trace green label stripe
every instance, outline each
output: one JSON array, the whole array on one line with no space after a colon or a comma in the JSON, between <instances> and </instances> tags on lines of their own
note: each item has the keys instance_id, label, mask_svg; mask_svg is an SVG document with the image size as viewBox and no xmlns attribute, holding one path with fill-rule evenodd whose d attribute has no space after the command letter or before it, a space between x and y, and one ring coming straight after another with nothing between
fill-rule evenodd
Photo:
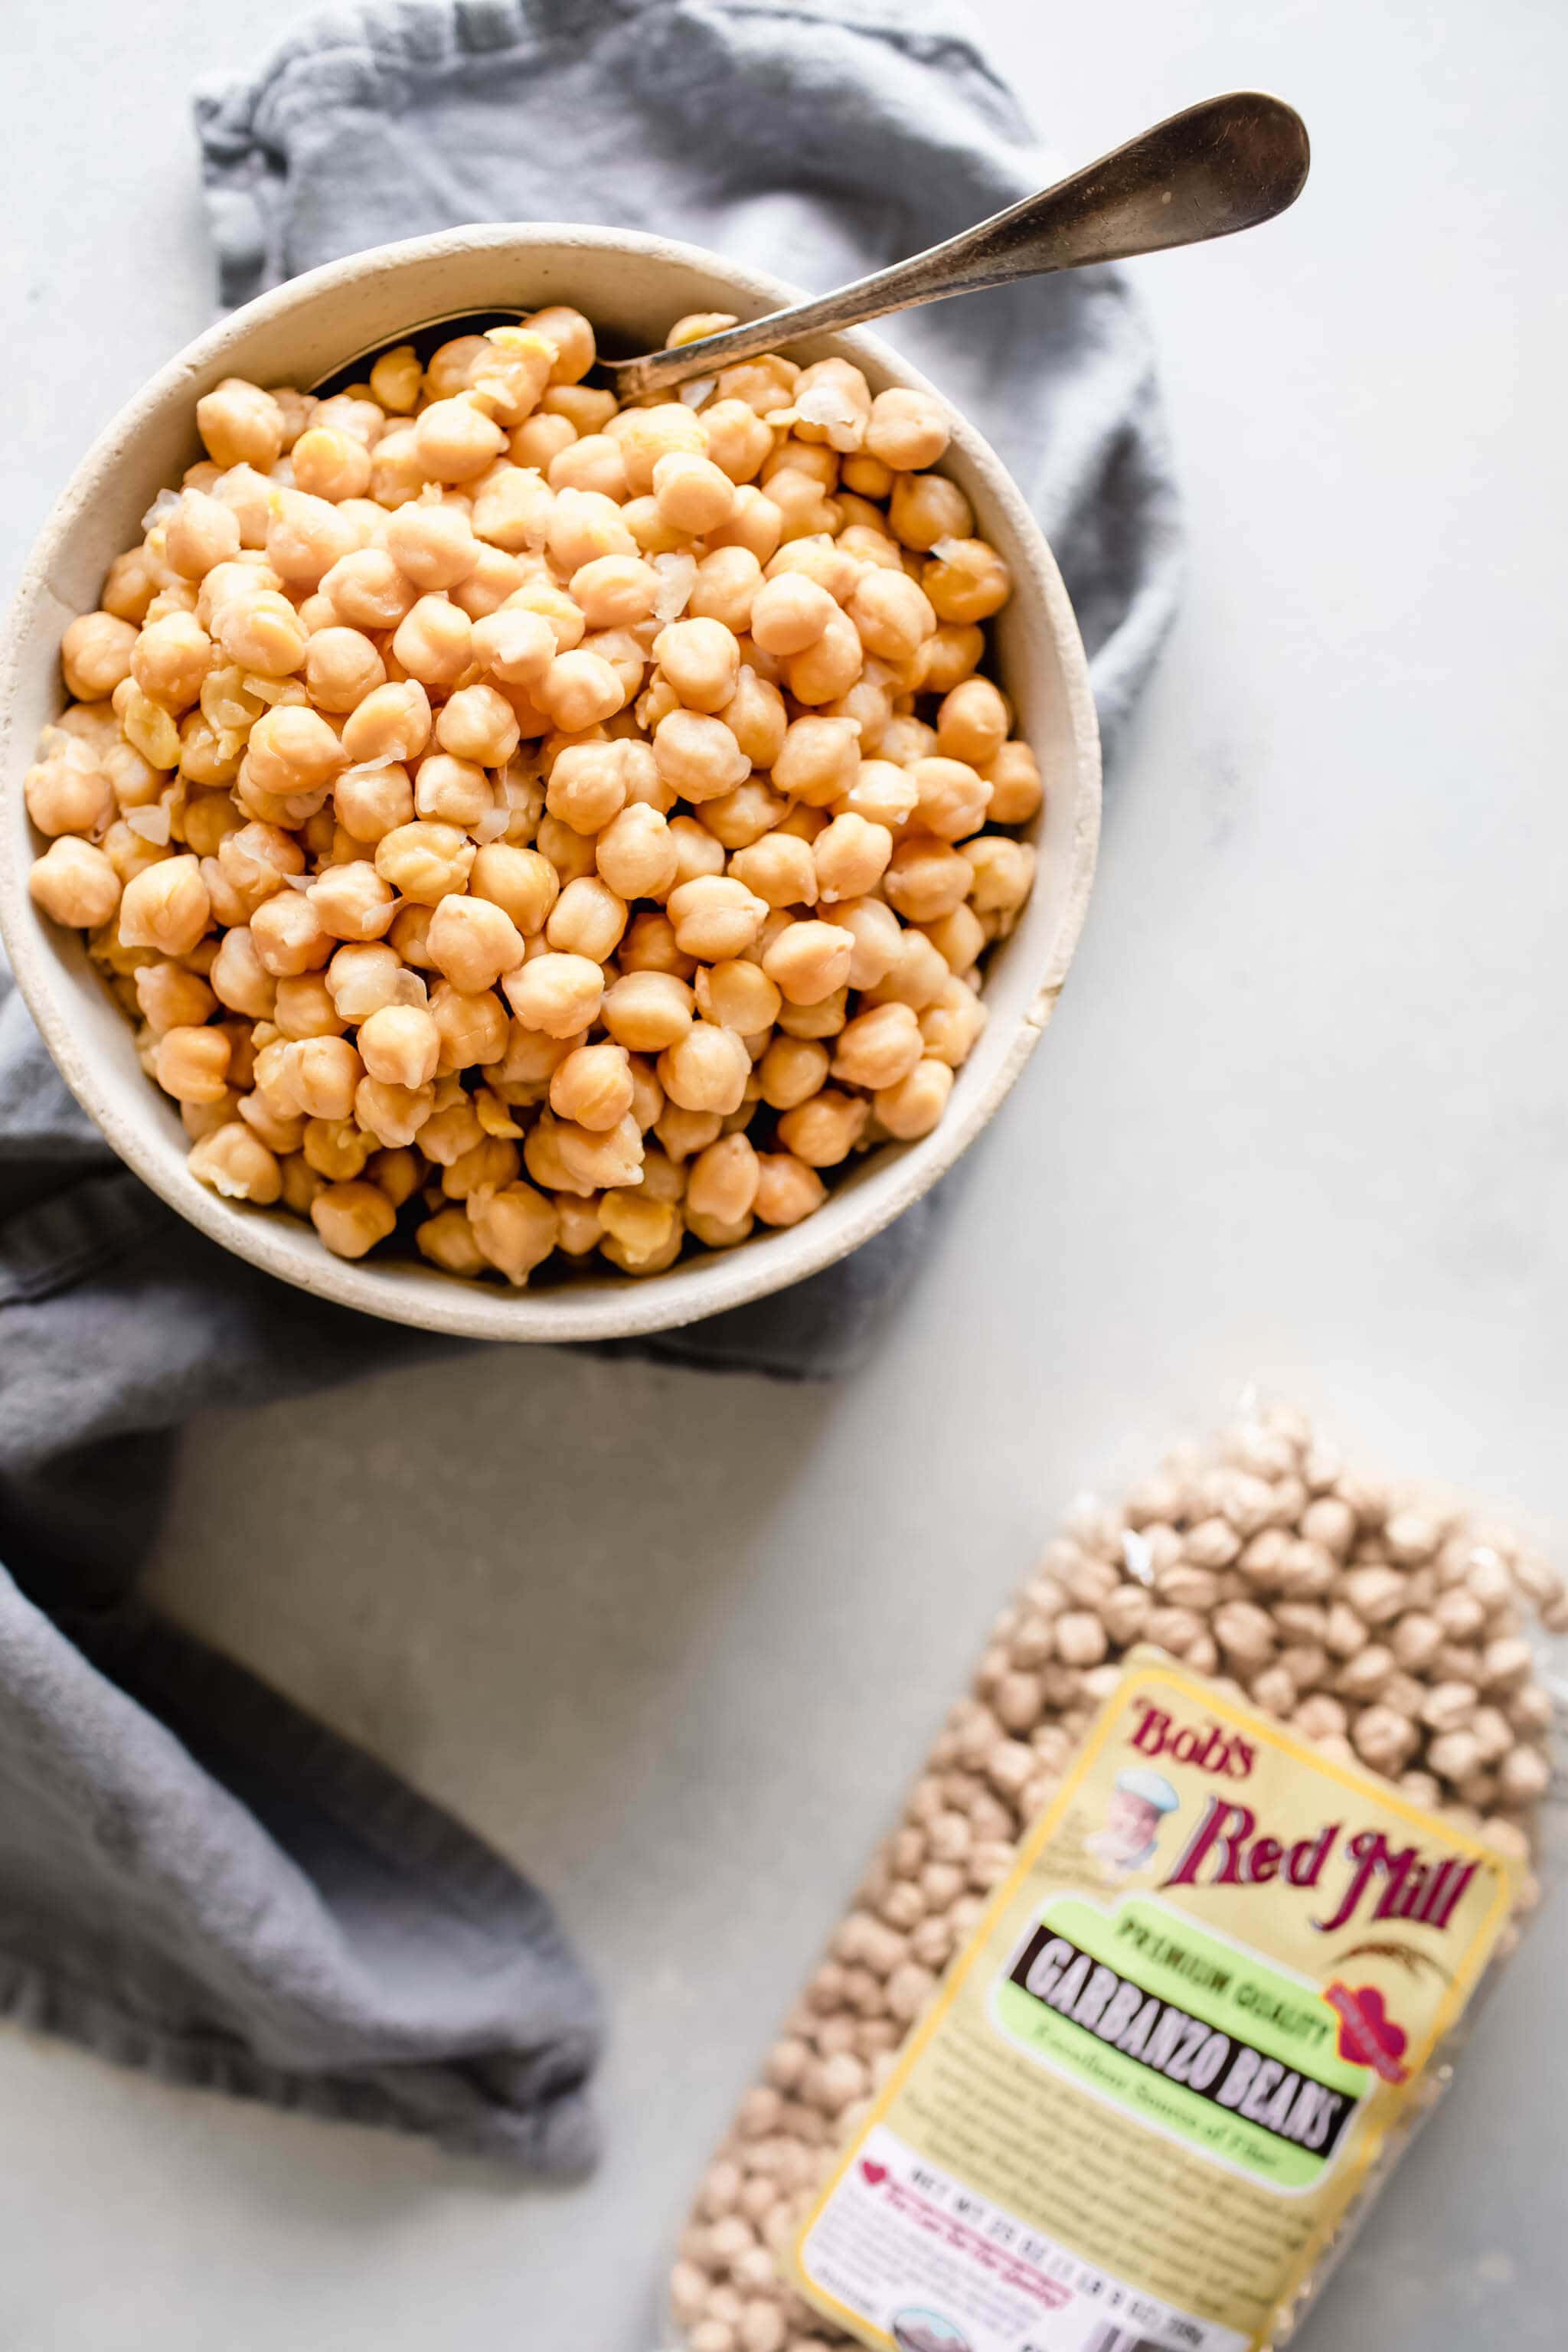
<instances>
[{"instance_id":1,"label":"green label stripe","mask_svg":"<svg viewBox=\"0 0 1568 2352\"><path fill-rule=\"evenodd\" d=\"M1044 1905L1025 1945L992 1991L992 2020L1007 2039L1110 2100L1212 2156L1280 2189L1300 2189L1321 2178L1373 2081L1367 2069L1346 2063L1337 2055L1337 2020L1316 1992L1151 1897L1124 1897L1110 1915L1079 1897L1061 1896ZM1080 1992L1097 2015L1086 2024L1070 2014ZM1194 2088L1169 2074L1188 2073L1191 2052L1201 2042L1204 2053L1191 2068ZM1114 2008L1104 2003L1108 1977L1120 1988ZM1026 1961L1037 1953L1041 1967L1026 1985Z\"/></svg>"}]
</instances>

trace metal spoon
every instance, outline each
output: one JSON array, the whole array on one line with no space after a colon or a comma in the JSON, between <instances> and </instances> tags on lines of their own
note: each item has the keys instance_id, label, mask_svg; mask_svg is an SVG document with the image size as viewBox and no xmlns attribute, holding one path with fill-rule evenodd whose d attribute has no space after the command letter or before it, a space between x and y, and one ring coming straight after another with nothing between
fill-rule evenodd
<instances>
[{"instance_id":1,"label":"metal spoon","mask_svg":"<svg viewBox=\"0 0 1568 2352\"><path fill-rule=\"evenodd\" d=\"M1309 172L1310 150L1306 126L1292 107L1268 94L1244 91L1217 96L1173 115L1076 173L935 247L831 293L673 349L599 364L619 401L662 390L812 334L837 331L921 304L1024 278L1206 241L1262 223L1286 209L1300 194Z\"/></svg>"}]
</instances>

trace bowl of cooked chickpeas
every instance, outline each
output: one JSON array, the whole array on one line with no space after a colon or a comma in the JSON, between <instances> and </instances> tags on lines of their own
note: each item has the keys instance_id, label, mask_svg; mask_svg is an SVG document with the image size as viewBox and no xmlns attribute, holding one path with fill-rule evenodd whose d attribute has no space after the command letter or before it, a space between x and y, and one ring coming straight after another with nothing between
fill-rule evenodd
<instances>
[{"instance_id":1,"label":"bowl of cooked chickpeas","mask_svg":"<svg viewBox=\"0 0 1568 2352\"><path fill-rule=\"evenodd\" d=\"M458 230L356 256L296 280L224 320L156 377L90 451L46 528L22 583L2 656L0 920L19 984L66 1080L128 1165L195 1227L273 1275L353 1307L413 1325L493 1339L590 1340L676 1326L758 1297L827 1265L883 1227L947 1170L1010 1088L1055 1004L1086 909L1099 828L1099 745L1083 652L1058 572L1017 490L979 435L886 346L862 331L820 339L624 406L595 380L597 351L657 348L784 305L792 289L700 249L617 230L531 226Z\"/></svg>"}]
</instances>

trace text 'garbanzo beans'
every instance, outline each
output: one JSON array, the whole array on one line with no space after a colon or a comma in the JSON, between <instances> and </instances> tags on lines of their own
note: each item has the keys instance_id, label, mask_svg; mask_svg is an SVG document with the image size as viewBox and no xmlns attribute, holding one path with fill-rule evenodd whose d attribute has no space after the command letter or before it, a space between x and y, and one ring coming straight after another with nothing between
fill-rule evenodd
<instances>
[{"instance_id":1,"label":"text 'garbanzo beans'","mask_svg":"<svg viewBox=\"0 0 1568 2352\"><path fill-rule=\"evenodd\" d=\"M584 382L595 354L589 321L560 306L419 356L404 345L330 399L226 380L195 404L205 457L153 502L141 542L111 565L100 609L70 623L61 650L70 708L46 733L25 792L43 846L30 887L49 919L79 929L137 1031L143 1066L181 1108L194 1175L228 1198L309 1217L328 1249L354 1258L402 1236L437 1267L514 1282L599 1253L626 1274L657 1275L689 1244L723 1249L813 1213L833 1175L872 1147L929 1133L984 1024L980 963L1029 895L1041 779L1001 687L981 675L987 622L1012 585L955 483L931 472L950 437L940 404L910 389L876 394L847 362L749 361L682 395L624 407Z\"/></svg>"}]
</instances>

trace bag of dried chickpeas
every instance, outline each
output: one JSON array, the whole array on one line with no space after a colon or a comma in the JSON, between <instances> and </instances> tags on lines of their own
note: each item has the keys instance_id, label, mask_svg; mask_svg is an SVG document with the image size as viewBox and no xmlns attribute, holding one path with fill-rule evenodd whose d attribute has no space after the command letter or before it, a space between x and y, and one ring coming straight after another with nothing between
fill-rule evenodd
<instances>
[{"instance_id":1,"label":"bag of dried chickpeas","mask_svg":"<svg viewBox=\"0 0 1568 2352\"><path fill-rule=\"evenodd\" d=\"M1535 1903L1536 1812L1549 1788L1553 1706L1524 1625L1568 1632L1563 1581L1536 1552L1450 1502L1356 1477L1296 1412L1253 1410L1208 1454L1184 1449L1115 1509L1082 1503L995 1625L988 1648L702 2181L669 2284L679 2352L820 2352L847 2341L910 2352L1264 2352L1290 2336L1406 2141L1446 2085L1460 2019Z\"/></svg>"}]
</instances>

